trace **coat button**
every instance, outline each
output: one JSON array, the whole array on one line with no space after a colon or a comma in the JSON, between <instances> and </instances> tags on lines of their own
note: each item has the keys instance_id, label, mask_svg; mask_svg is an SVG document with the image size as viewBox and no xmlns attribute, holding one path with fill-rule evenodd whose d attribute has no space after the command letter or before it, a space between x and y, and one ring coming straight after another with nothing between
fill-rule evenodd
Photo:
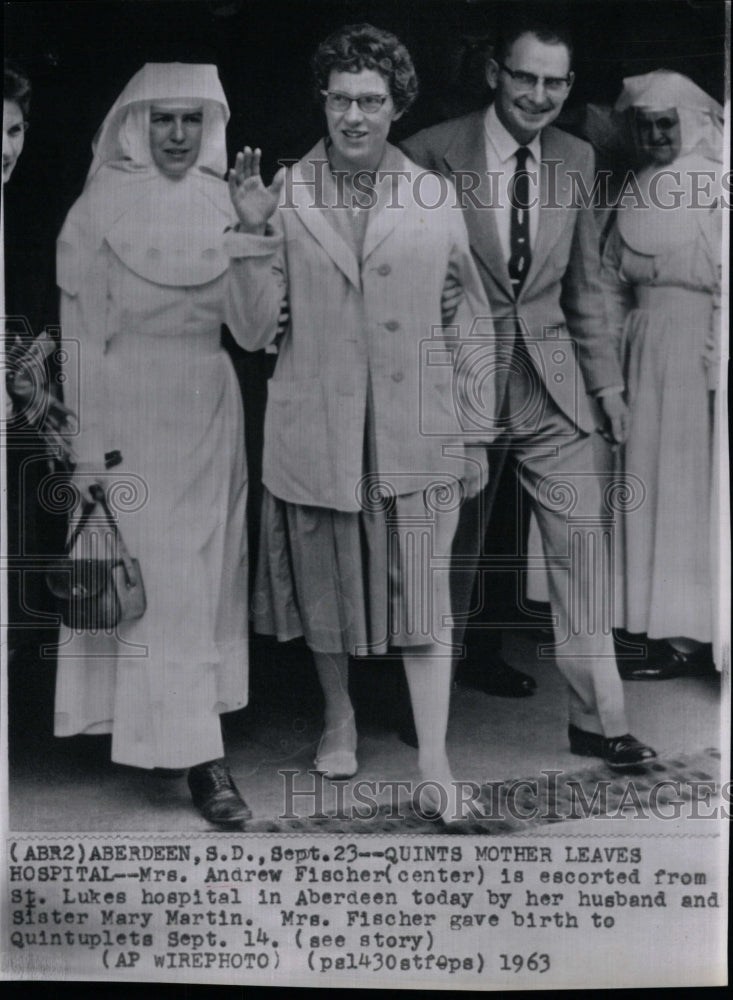
<instances>
[{"instance_id":1,"label":"coat button","mask_svg":"<svg viewBox=\"0 0 733 1000\"><path fill-rule=\"evenodd\" d=\"M394 382L398 383L402 381L404 377L403 373L399 371L393 373L391 377Z\"/></svg>"},{"instance_id":2,"label":"coat button","mask_svg":"<svg viewBox=\"0 0 733 1000\"><path fill-rule=\"evenodd\" d=\"M377 273L381 276L388 276L391 272L391 266L387 263L382 263L377 269Z\"/></svg>"},{"instance_id":3,"label":"coat button","mask_svg":"<svg viewBox=\"0 0 733 1000\"><path fill-rule=\"evenodd\" d=\"M399 329L400 325L398 321L394 319L388 321L384 324L386 329L391 332L393 332Z\"/></svg>"}]
</instances>

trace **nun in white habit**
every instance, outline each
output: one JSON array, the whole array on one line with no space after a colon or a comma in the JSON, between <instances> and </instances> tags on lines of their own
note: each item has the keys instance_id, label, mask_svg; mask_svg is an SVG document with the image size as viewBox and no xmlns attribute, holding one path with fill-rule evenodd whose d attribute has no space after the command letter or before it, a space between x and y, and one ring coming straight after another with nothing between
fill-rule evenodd
<instances>
[{"instance_id":1,"label":"nun in white habit","mask_svg":"<svg viewBox=\"0 0 733 1000\"><path fill-rule=\"evenodd\" d=\"M721 310L723 108L690 79L671 71L657 70L626 79L615 109L627 118L641 163L637 175L637 194L620 206L604 255L604 276L608 290L612 333L617 337L625 372L629 418L627 438L619 457L631 501L618 515L620 587L616 608L616 625L663 642L656 658L627 665L621 672L626 679L654 680L713 671L713 641L718 665L725 659L719 611L722 580L715 562L721 553L719 498L725 495L716 454L723 443L716 440L725 430L720 392Z\"/></svg>"},{"instance_id":2,"label":"nun in white habit","mask_svg":"<svg viewBox=\"0 0 733 1000\"><path fill-rule=\"evenodd\" d=\"M148 606L142 619L121 623L113 634L65 631L60 643L55 708L55 735L112 733L112 760L141 768L189 769L188 782L195 805L211 823L239 823L251 815L225 766L220 714L245 706L248 694L246 472L243 415L239 388L230 360L220 344L223 322L242 346L257 350L274 334L253 303L242 302L236 260L227 255L225 232L233 217L224 175L226 167L225 127L230 113L214 65L147 64L134 76L111 109L94 142L94 158L83 193L69 213L57 243L63 339L78 342L79 365L67 365L67 399L78 403L79 425L75 479L83 494L93 482L102 482L130 552L140 560ZM122 462L104 474L105 454L119 451Z\"/></svg>"}]
</instances>

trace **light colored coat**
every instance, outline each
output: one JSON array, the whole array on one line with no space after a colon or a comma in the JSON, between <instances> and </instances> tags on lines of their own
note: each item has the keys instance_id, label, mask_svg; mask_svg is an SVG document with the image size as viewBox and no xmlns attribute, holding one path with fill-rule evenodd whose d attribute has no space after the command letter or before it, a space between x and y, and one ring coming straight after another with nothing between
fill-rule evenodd
<instances>
[{"instance_id":1,"label":"light colored coat","mask_svg":"<svg viewBox=\"0 0 733 1000\"><path fill-rule=\"evenodd\" d=\"M463 218L449 181L421 171L390 145L382 165L399 172L377 183L379 200L369 212L361 259L328 213L349 209L325 209L320 199L327 156L323 141L288 172L281 207L274 220L275 235L259 237L234 234L229 238L240 243L243 300L260 302L269 295L273 312L279 309L285 290L289 300L291 324L280 344L278 364L269 384L262 480L273 495L290 502L356 512L363 504L364 440L368 399L371 395L376 468L382 488L400 495L429 487L431 483L481 478L478 464L466 456L464 428L457 404L454 367L468 336L482 338L473 344L493 358L492 326L482 283L472 259ZM442 328L441 296L449 266L456 271L465 293L451 327ZM493 365L486 362L487 376L481 388L481 404L489 416L494 412ZM491 440L496 431L483 427L483 440ZM263 266L270 247L271 268Z\"/></svg>"},{"instance_id":2,"label":"light colored coat","mask_svg":"<svg viewBox=\"0 0 733 1000\"><path fill-rule=\"evenodd\" d=\"M594 153L588 144L550 125L541 132L540 220L530 268L518 299L514 294L492 209L480 207L492 203L486 164L484 112L477 112L419 132L403 144L409 156L422 165L455 179L465 202L464 213L475 260L492 308L498 339L497 407L501 407L515 338L515 323L518 316L527 349L544 384L557 405L580 429L591 433L597 425L586 394L624 384L615 343L608 326L603 289L600 282L599 238L591 206L583 204L582 191L592 192L594 177Z\"/></svg>"}]
</instances>

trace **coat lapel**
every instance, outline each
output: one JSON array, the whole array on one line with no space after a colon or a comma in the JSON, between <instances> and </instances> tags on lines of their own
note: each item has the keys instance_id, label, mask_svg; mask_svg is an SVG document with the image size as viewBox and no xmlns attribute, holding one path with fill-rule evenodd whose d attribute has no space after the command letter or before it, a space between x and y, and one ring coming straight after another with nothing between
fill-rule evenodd
<instances>
[{"instance_id":1,"label":"coat lapel","mask_svg":"<svg viewBox=\"0 0 733 1000\"><path fill-rule=\"evenodd\" d=\"M292 168L292 185L285 184L283 210L294 209L299 219L339 269L357 289L361 287L360 269L353 250L334 226L329 223L322 207L325 193L331 188L326 182L328 161L324 143L320 141L308 154Z\"/></svg>"},{"instance_id":2,"label":"coat lapel","mask_svg":"<svg viewBox=\"0 0 733 1000\"><path fill-rule=\"evenodd\" d=\"M561 134L554 129L546 129L541 135L542 159L540 166L540 212L537 236L528 274L520 294L520 300L525 297L547 261L549 255L558 242L560 234L568 220L567 209L570 203L568 194L570 186L566 168L566 152L563 148Z\"/></svg>"},{"instance_id":3,"label":"coat lapel","mask_svg":"<svg viewBox=\"0 0 733 1000\"><path fill-rule=\"evenodd\" d=\"M513 288L498 234L494 211L491 207L472 207L470 198L474 198L483 206L490 206L496 199L498 192L493 191L490 179L487 175L486 151L484 129L484 112L476 112L464 121L450 148L445 152L444 159L452 174L471 174L479 178L479 183L470 196L464 195L466 207L464 214L472 250L481 260L496 282L502 286L510 298L514 298ZM456 180L456 186L460 189L460 182ZM464 185L466 191L470 185Z\"/></svg>"},{"instance_id":4,"label":"coat lapel","mask_svg":"<svg viewBox=\"0 0 733 1000\"><path fill-rule=\"evenodd\" d=\"M405 171L407 163L406 158L397 148L388 143L379 170L382 176L376 183L377 203L370 209L362 253L364 261L387 238L394 229L402 213L398 210L386 208L391 204L405 204L405 199L410 197L401 190L396 191L392 188L396 182L402 188L406 183L409 187L409 179L396 174L390 175L391 171Z\"/></svg>"}]
</instances>

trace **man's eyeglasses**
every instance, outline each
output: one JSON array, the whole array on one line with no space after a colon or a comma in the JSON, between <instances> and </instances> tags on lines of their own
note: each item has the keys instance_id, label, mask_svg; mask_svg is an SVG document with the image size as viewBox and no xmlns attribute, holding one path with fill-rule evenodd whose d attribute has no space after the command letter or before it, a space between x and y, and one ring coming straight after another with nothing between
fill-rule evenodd
<instances>
[{"instance_id":1,"label":"man's eyeglasses","mask_svg":"<svg viewBox=\"0 0 733 1000\"><path fill-rule=\"evenodd\" d=\"M534 90L540 81L549 93L561 93L570 87L574 78L573 72L563 77L539 77L535 74L523 71L516 71L501 63L497 63L501 70L505 71L512 79L519 90L526 91Z\"/></svg>"},{"instance_id":2,"label":"man's eyeglasses","mask_svg":"<svg viewBox=\"0 0 733 1000\"><path fill-rule=\"evenodd\" d=\"M368 94L355 97L342 93L323 90L320 92L324 96L326 105L331 111L342 113L347 111L355 101L360 109L364 114L375 114L380 110L390 95L384 94Z\"/></svg>"}]
</instances>

